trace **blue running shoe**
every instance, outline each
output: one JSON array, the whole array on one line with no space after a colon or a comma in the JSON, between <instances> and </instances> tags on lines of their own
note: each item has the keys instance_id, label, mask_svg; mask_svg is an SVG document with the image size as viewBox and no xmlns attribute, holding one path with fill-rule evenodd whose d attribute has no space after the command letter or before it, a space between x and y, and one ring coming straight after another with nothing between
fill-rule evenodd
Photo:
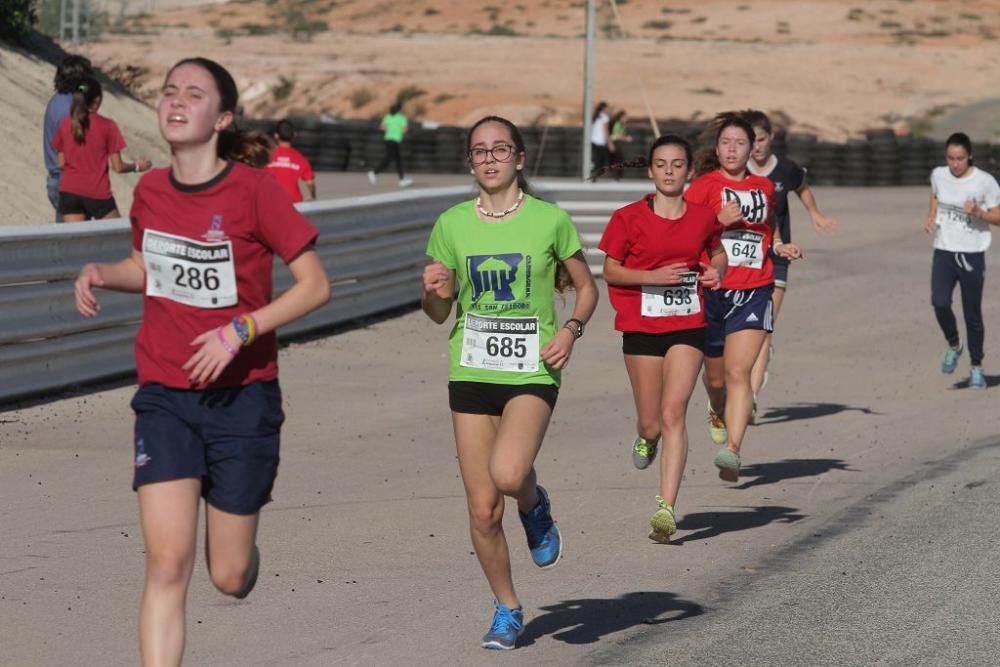
<instances>
[{"instance_id":1,"label":"blue running shoe","mask_svg":"<svg viewBox=\"0 0 1000 667\"><path fill-rule=\"evenodd\" d=\"M976 389L987 389L987 384L983 368L980 366L973 366L970 371L969 388Z\"/></svg>"},{"instance_id":2,"label":"blue running shoe","mask_svg":"<svg viewBox=\"0 0 1000 667\"><path fill-rule=\"evenodd\" d=\"M942 363L941 369L943 374L951 374L955 371L959 357L960 357L964 349L964 345L960 343L957 349L949 347L947 350Z\"/></svg>"},{"instance_id":3,"label":"blue running shoe","mask_svg":"<svg viewBox=\"0 0 1000 667\"><path fill-rule=\"evenodd\" d=\"M489 631L483 637L481 647L486 649L501 650L511 650L515 648L518 637L523 633L523 613L521 608L511 609L495 600L495 614Z\"/></svg>"},{"instance_id":4,"label":"blue running shoe","mask_svg":"<svg viewBox=\"0 0 1000 667\"><path fill-rule=\"evenodd\" d=\"M548 495L544 488L537 485L538 503L528 514L519 513L520 519L525 530L528 544L534 563L539 567L544 569L552 567L557 564L562 552L562 543L560 533L551 515L551 507Z\"/></svg>"}]
</instances>

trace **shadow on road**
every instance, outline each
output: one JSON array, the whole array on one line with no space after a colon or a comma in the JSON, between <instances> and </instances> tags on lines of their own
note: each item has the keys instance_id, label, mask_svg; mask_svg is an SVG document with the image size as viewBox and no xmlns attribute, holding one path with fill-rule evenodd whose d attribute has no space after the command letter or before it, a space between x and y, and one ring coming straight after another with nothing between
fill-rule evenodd
<instances>
[{"instance_id":1,"label":"shadow on road","mask_svg":"<svg viewBox=\"0 0 1000 667\"><path fill-rule=\"evenodd\" d=\"M648 591L626 593L616 598L604 599L582 599L566 600L554 605L541 607L546 613L529 621L519 643L523 645L530 645L538 638L549 635L554 639L574 645L595 643L603 637L640 625L657 625L701 615L705 611L701 605L681 598L670 592Z\"/></svg>"},{"instance_id":2,"label":"shadow on road","mask_svg":"<svg viewBox=\"0 0 1000 667\"><path fill-rule=\"evenodd\" d=\"M985 375L987 386L987 388L991 388L1000 385L1000 375ZM957 382L952 385L952 389L965 389L969 387L969 378L967 377Z\"/></svg>"},{"instance_id":3,"label":"shadow on road","mask_svg":"<svg viewBox=\"0 0 1000 667\"><path fill-rule=\"evenodd\" d=\"M745 530L762 527L774 522L793 523L806 517L798 513L796 508L777 506L748 507L749 511L721 512L709 512L686 514L677 525L678 529L697 531L671 541L672 545L681 545L688 542L715 537L725 533Z\"/></svg>"},{"instance_id":4,"label":"shadow on road","mask_svg":"<svg viewBox=\"0 0 1000 667\"><path fill-rule=\"evenodd\" d=\"M828 416L847 411L857 411L867 415L884 415L869 408L855 407L837 403L813 402L811 403L796 403L792 405L768 408L766 413L758 418L758 425L769 425Z\"/></svg>"},{"instance_id":5,"label":"shadow on road","mask_svg":"<svg viewBox=\"0 0 1000 667\"><path fill-rule=\"evenodd\" d=\"M747 489L752 487L771 484L790 479L806 477L814 477L832 470L853 471L847 462L840 459L817 458L819 459L787 459L775 462L767 462L740 467L740 477L746 476L756 478L729 489Z\"/></svg>"}]
</instances>

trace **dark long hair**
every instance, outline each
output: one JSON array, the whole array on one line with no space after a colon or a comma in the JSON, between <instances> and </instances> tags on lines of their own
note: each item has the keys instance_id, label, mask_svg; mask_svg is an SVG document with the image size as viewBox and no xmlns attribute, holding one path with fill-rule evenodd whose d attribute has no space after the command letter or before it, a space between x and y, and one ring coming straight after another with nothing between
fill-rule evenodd
<instances>
[{"instance_id":1,"label":"dark long hair","mask_svg":"<svg viewBox=\"0 0 1000 667\"><path fill-rule=\"evenodd\" d=\"M754 129L758 127L762 129L769 135L773 132L772 124L767 114L762 111L754 109L748 109L740 113L741 115Z\"/></svg>"},{"instance_id":2,"label":"dark long hair","mask_svg":"<svg viewBox=\"0 0 1000 667\"><path fill-rule=\"evenodd\" d=\"M956 146L964 148L967 152L969 157L969 164L970 166L974 165L972 143L970 137L965 133L961 132L957 132L950 135L945 142L945 150L950 146Z\"/></svg>"},{"instance_id":3,"label":"dark long hair","mask_svg":"<svg viewBox=\"0 0 1000 667\"><path fill-rule=\"evenodd\" d=\"M690 168L694 161L691 143L686 139L676 134L667 134L657 138L650 146L646 157L639 157L629 160L604 166L592 172L587 180L593 180L611 171L616 171L630 168L645 169L651 166L655 149L665 145L677 145L683 148Z\"/></svg>"},{"instance_id":4,"label":"dark long hair","mask_svg":"<svg viewBox=\"0 0 1000 667\"><path fill-rule=\"evenodd\" d=\"M730 127L736 127L744 131L748 138L749 143L752 148L755 138L755 133L753 128L741 114L734 112L725 112L717 115L706 129L706 133L715 132L709 135L714 136L714 140L710 146L706 146L699 150L695 167L695 175L700 176L719 169L721 165L716 152L717 145L723 131Z\"/></svg>"},{"instance_id":5,"label":"dark long hair","mask_svg":"<svg viewBox=\"0 0 1000 667\"><path fill-rule=\"evenodd\" d=\"M257 132L242 130L237 127L237 106L239 94L235 81L230 73L219 63L203 57L185 58L173 65L167 74L167 79L173 71L182 65L191 64L199 66L208 72L214 80L220 95L220 112L230 112L234 115L233 122L218 134L217 152L219 157L226 160L235 160L254 167L263 167L269 162L269 145L267 139Z\"/></svg>"},{"instance_id":6,"label":"dark long hair","mask_svg":"<svg viewBox=\"0 0 1000 667\"><path fill-rule=\"evenodd\" d=\"M77 84L74 90L70 113L72 137L77 144L83 144L90 125L90 108L98 98L102 97L102 89L100 83L92 77L84 77Z\"/></svg>"},{"instance_id":7,"label":"dark long hair","mask_svg":"<svg viewBox=\"0 0 1000 667\"><path fill-rule=\"evenodd\" d=\"M599 115L606 109L608 105L606 101L600 101L596 107L592 116L592 122L596 121Z\"/></svg>"},{"instance_id":8,"label":"dark long hair","mask_svg":"<svg viewBox=\"0 0 1000 667\"><path fill-rule=\"evenodd\" d=\"M72 94L82 80L87 77L93 77L93 72L90 60L83 56L77 55L68 55L59 62L54 77L54 91L59 94Z\"/></svg>"}]
</instances>

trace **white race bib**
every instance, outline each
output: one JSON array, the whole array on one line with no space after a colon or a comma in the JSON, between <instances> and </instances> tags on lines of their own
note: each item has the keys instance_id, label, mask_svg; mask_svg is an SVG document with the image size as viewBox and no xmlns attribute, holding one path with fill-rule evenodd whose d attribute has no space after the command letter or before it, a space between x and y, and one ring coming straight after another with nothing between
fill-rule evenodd
<instances>
[{"instance_id":1,"label":"white race bib","mask_svg":"<svg viewBox=\"0 0 1000 667\"><path fill-rule=\"evenodd\" d=\"M973 226L973 217L961 207L938 203L936 217L936 224L940 227L949 224L957 223L968 231L976 231Z\"/></svg>"},{"instance_id":2,"label":"white race bib","mask_svg":"<svg viewBox=\"0 0 1000 667\"><path fill-rule=\"evenodd\" d=\"M697 272L689 271L681 275L682 284L672 285L642 285L641 315L647 317L666 317L695 314L701 312L701 306L698 294Z\"/></svg>"},{"instance_id":3,"label":"white race bib","mask_svg":"<svg viewBox=\"0 0 1000 667\"><path fill-rule=\"evenodd\" d=\"M539 342L538 319L534 317L488 317L466 313L460 365L465 367L510 372L537 372L539 364Z\"/></svg>"},{"instance_id":4,"label":"white race bib","mask_svg":"<svg viewBox=\"0 0 1000 667\"><path fill-rule=\"evenodd\" d=\"M190 306L201 308L222 308L237 305L238 299L232 245L231 241L211 242L198 242L188 238L146 229L143 236L142 250L146 272L146 295L161 297Z\"/></svg>"},{"instance_id":5,"label":"white race bib","mask_svg":"<svg viewBox=\"0 0 1000 667\"><path fill-rule=\"evenodd\" d=\"M753 269L762 269L765 250L763 242L764 234L759 232L744 230L732 230L723 232L722 241L728 257L728 267L747 267Z\"/></svg>"}]
</instances>

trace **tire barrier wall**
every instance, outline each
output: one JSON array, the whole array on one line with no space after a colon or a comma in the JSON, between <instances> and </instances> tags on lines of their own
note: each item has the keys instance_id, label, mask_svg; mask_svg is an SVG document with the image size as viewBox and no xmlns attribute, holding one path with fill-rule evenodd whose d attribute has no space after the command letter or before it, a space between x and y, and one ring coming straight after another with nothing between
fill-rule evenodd
<instances>
[{"instance_id":1,"label":"tire barrier wall","mask_svg":"<svg viewBox=\"0 0 1000 667\"><path fill-rule=\"evenodd\" d=\"M72 283L85 262L114 262L130 254L132 237L127 219L65 225L0 227L0 380L0 402L29 397L77 385L126 376L134 372L133 341L141 318L142 300L138 295L100 291L101 314L87 319L76 313ZM281 330L282 338L320 330L418 303L427 236L438 215L451 205L475 195L471 185L362 196L347 199L299 204L299 209L321 230L317 250L332 281L331 303ZM638 197L646 188L642 185L541 183L533 185L540 196L564 206L578 222L589 262L598 271L603 258L595 246L612 210ZM292 285L292 278L281 260L275 262L274 287L277 295Z\"/></svg>"},{"instance_id":2,"label":"tire barrier wall","mask_svg":"<svg viewBox=\"0 0 1000 667\"><path fill-rule=\"evenodd\" d=\"M924 138L896 137L892 129L867 131L864 139L854 139L842 144L819 141L815 135L795 133L776 136L774 151L789 157L810 171L810 183L821 185L863 186L926 185L931 169L944 164L944 142ZM382 157L383 149L382 135L375 121L324 122L313 118L292 118L298 132L294 144L319 171L344 171L361 172L373 169ZM459 174L469 170L464 161L464 128L443 126L431 130L414 125L402 147L406 172L418 173ZM530 175L545 177L580 177L581 128L529 126L521 129L526 145L528 160L526 167ZM630 128L631 140L621 151L625 160L644 155L653 138L652 131L643 125ZM994 174L1000 172L1000 144L974 146L978 165ZM704 128L700 124L687 124L660 128L663 133L675 133L694 141ZM269 133L275 121L247 120L245 125ZM628 180L645 179L645 169L625 169L620 176Z\"/></svg>"}]
</instances>

